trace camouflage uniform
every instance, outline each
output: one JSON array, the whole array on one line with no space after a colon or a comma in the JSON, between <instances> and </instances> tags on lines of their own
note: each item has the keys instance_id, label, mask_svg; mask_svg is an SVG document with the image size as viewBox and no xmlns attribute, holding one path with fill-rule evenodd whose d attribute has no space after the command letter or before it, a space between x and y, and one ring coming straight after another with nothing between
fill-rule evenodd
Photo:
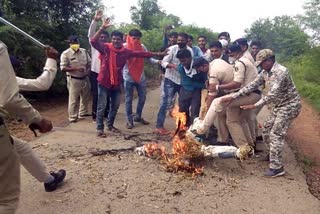
<instances>
[{"instance_id":1,"label":"camouflage uniform","mask_svg":"<svg viewBox=\"0 0 320 214\"><path fill-rule=\"evenodd\" d=\"M297 117L301 109L300 97L298 93L287 68L275 62L273 66L269 72L264 70L259 75L255 80L235 94L234 98L245 95L256 89L261 85L265 86L265 94L254 106L259 107L269 103L271 110L264 123L262 132L264 141L267 145L270 157L270 169L278 169L282 167L282 153L285 136L290 125L294 118ZM272 51L266 54L270 54L273 56Z\"/></svg>"}]
</instances>

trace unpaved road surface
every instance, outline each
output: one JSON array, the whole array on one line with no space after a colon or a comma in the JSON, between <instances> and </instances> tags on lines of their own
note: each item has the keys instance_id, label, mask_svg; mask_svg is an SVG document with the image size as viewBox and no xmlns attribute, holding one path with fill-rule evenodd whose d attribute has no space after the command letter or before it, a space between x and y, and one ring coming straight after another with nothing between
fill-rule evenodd
<instances>
[{"instance_id":1,"label":"unpaved road surface","mask_svg":"<svg viewBox=\"0 0 320 214\"><path fill-rule=\"evenodd\" d=\"M57 191L50 193L45 192L42 184L38 182L22 168L22 187L21 200L17 214L63 214L142 213L261 213L294 213L316 214L320 213L320 203L308 190L304 175L293 154L286 145L285 150L284 161L287 175L274 179L262 178L262 174L268 166L268 162L261 162L258 156L241 164L233 159L209 159L205 161L204 175L194 178L184 173L169 173L162 168L159 161L139 156L133 152L126 152L113 155L92 156L88 151L92 149L125 149L136 145L140 138L145 143L149 140L157 140L156 136L151 133L155 126L156 115L159 107L159 89L149 92L144 112L144 118L152 123L148 127L138 124L133 130L126 130L125 125L124 104L120 108L115 126L121 129L122 134L116 134L107 132L109 136L105 139L97 139L95 135L95 124L88 118L63 128L56 128L52 133L44 135L30 143L36 152L47 165L48 171L63 168L67 170L67 176L64 184ZM172 118L167 118L166 128L174 130L174 124ZM140 134L138 138L124 139L131 134Z\"/></svg>"}]
</instances>

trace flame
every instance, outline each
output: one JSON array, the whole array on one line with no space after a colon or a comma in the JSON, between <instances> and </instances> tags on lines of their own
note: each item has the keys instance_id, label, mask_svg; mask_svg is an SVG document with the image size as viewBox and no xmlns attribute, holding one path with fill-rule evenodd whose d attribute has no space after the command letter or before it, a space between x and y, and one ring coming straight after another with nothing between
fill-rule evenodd
<instances>
[{"instance_id":1,"label":"flame","mask_svg":"<svg viewBox=\"0 0 320 214\"><path fill-rule=\"evenodd\" d=\"M165 155L165 150L164 146L160 146L156 143L148 143L150 144L145 144L144 147L146 154L148 157L163 156Z\"/></svg>"},{"instance_id":2,"label":"flame","mask_svg":"<svg viewBox=\"0 0 320 214\"><path fill-rule=\"evenodd\" d=\"M144 145L146 153L148 157L152 157L161 156L162 161L165 165L166 170L172 172L185 171L190 173L194 176L198 175L203 173L203 167L199 167L192 163L191 163L190 159L195 157L199 157L202 155L200 149L201 145L194 140L185 136L185 132L188 128L186 125L187 121L186 112L179 112L177 106L175 106L172 112L173 117L175 118L176 124L176 132L174 137L172 141L172 154L167 154L164 147L160 146L156 143L152 143Z\"/></svg>"},{"instance_id":3,"label":"flame","mask_svg":"<svg viewBox=\"0 0 320 214\"><path fill-rule=\"evenodd\" d=\"M176 122L176 128L180 130L187 130L186 124L187 122L187 117L185 112L179 112L179 107L176 105L172 111L172 113L171 113Z\"/></svg>"}]
</instances>

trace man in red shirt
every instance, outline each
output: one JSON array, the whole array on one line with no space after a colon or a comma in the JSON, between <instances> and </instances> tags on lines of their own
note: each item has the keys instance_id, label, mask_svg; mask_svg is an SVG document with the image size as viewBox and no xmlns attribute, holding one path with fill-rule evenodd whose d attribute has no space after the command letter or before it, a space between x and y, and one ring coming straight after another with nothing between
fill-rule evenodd
<instances>
[{"instance_id":1,"label":"man in red shirt","mask_svg":"<svg viewBox=\"0 0 320 214\"><path fill-rule=\"evenodd\" d=\"M102 25L96 33L91 40L91 44L94 48L100 52L101 65L100 70L98 77L98 95L97 118L97 137L105 137L103 119L104 113L106 106L107 96L110 95L111 107L107 120L108 131L120 131L113 126L118 109L120 105L120 92L121 85L123 81L122 70L128 59L132 57L137 57L148 58L154 56L162 56L167 54L165 52L161 53L145 51L134 51L127 49L123 47L123 33L114 30L111 34L111 43L101 43L99 40L100 35L103 31L111 26L110 20L108 18L104 20Z\"/></svg>"}]
</instances>

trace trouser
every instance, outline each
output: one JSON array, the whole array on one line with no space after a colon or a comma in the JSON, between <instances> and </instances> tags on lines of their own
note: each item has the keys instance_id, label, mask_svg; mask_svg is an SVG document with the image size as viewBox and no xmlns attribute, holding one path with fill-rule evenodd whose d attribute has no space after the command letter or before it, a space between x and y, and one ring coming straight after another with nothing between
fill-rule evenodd
<instances>
[{"instance_id":1,"label":"trouser","mask_svg":"<svg viewBox=\"0 0 320 214\"><path fill-rule=\"evenodd\" d=\"M79 112L79 115L83 115L88 114L88 107L90 99L90 82L88 77L82 80L80 79L76 79L69 76L67 76L67 83L69 94L68 110L69 116L69 121L73 121L77 120Z\"/></svg>"},{"instance_id":2,"label":"trouser","mask_svg":"<svg viewBox=\"0 0 320 214\"><path fill-rule=\"evenodd\" d=\"M163 128L166 116L167 111L170 104L171 104L172 100L176 93L179 93L180 87L180 86L169 79L167 78L164 79L163 88L163 93L161 93L160 104L160 108L157 117L156 128Z\"/></svg>"},{"instance_id":3,"label":"trouser","mask_svg":"<svg viewBox=\"0 0 320 214\"><path fill-rule=\"evenodd\" d=\"M255 139L252 139L255 128L255 119L254 121L255 110L244 110L239 107L245 105L254 104L260 99L260 95L256 93L252 93L246 96L242 96L232 101L228 106L226 112L227 118L226 123L231 136L233 140L238 147L249 144L253 146Z\"/></svg>"},{"instance_id":4,"label":"trouser","mask_svg":"<svg viewBox=\"0 0 320 214\"><path fill-rule=\"evenodd\" d=\"M17 208L19 200L20 190L20 165L18 157L13 145L13 141L9 134L7 129L4 124L0 124L0 214L13 214Z\"/></svg>"},{"instance_id":5,"label":"trouser","mask_svg":"<svg viewBox=\"0 0 320 214\"><path fill-rule=\"evenodd\" d=\"M108 95L110 98L110 102L111 102L109 114L107 118L107 125L108 127L112 127L114 123L116 116L118 110L120 105L121 91L120 89L108 89L100 84L98 84L98 96L97 117L97 121L96 119L97 125L97 130L104 130L104 126L103 122L105 109L107 104L107 99Z\"/></svg>"},{"instance_id":6,"label":"trouser","mask_svg":"<svg viewBox=\"0 0 320 214\"><path fill-rule=\"evenodd\" d=\"M200 107L201 103L201 89L195 89L192 91L188 91L182 87L180 88L179 97L179 112L185 112L187 121L186 122L186 126L188 126L192 123L195 118L199 116ZM191 109L191 113L190 111Z\"/></svg>"},{"instance_id":7,"label":"trouser","mask_svg":"<svg viewBox=\"0 0 320 214\"><path fill-rule=\"evenodd\" d=\"M226 112L225 108L223 111L219 112L218 111L217 118L217 126L218 136L217 141L220 142L227 143L229 140L229 132L226 121L227 119Z\"/></svg>"},{"instance_id":8,"label":"trouser","mask_svg":"<svg viewBox=\"0 0 320 214\"><path fill-rule=\"evenodd\" d=\"M17 153L20 160L20 162L27 171L35 178L40 182L44 183L45 182L49 179L51 175L46 171L46 168L42 161L38 158L28 143L20 139L13 137L14 143L14 147Z\"/></svg>"},{"instance_id":9,"label":"trouser","mask_svg":"<svg viewBox=\"0 0 320 214\"><path fill-rule=\"evenodd\" d=\"M97 111L98 95L98 83L97 81L98 73L91 71L90 76L91 93L92 95L92 119L95 120L96 120ZM107 95L107 101L105 113L105 118L107 118L109 112L110 106L110 99Z\"/></svg>"},{"instance_id":10,"label":"trouser","mask_svg":"<svg viewBox=\"0 0 320 214\"><path fill-rule=\"evenodd\" d=\"M278 169L283 167L282 158L282 152L286 134L288 129L294 118L296 118L299 114L301 109L301 105L298 101L289 104L285 106L277 108L273 108L268 116L265 121L262 129L263 139L267 146L269 152L270 162L270 169Z\"/></svg>"},{"instance_id":11,"label":"trouser","mask_svg":"<svg viewBox=\"0 0 320 214\"><path fill-rule=\"evenodd\" d=\"M146 92L147 94L146 86L146 82L145 80L138 83L126 81L124 82L125 96L125 104L127 121L130 123L133 123L132 109L133 95L134 87L136 88L138 95L138 101L136 109L136 115L135 117L140 119L142 116L142 112L145 104L146 98Z\"/></svg>"},{"instance_id":12,"label":"trouser","mask_svg":"<svg viewBox=\"0 0 320 214\"><path fill-rule=\"evenodd\" d=\"M255 118L255 137L256 137L262 136L261 129L260 131L259 124L256 116ZM263 107L263 105L262 106L258 106L255 110L255 113L256 115L257 116Z\"/></svg>"},{"instance_id":13,"label":"trouser","mask_svg":"<svg viewBox=\"0 0 320 214\"><path fill-rule=\"evenodd\" d=\"M206 101L208 93L208 89L202 89L201 92L201 103L199 117L202 121L203 120L207 112L207 110L208 110Z\"/></svg>"}]
</instances>

